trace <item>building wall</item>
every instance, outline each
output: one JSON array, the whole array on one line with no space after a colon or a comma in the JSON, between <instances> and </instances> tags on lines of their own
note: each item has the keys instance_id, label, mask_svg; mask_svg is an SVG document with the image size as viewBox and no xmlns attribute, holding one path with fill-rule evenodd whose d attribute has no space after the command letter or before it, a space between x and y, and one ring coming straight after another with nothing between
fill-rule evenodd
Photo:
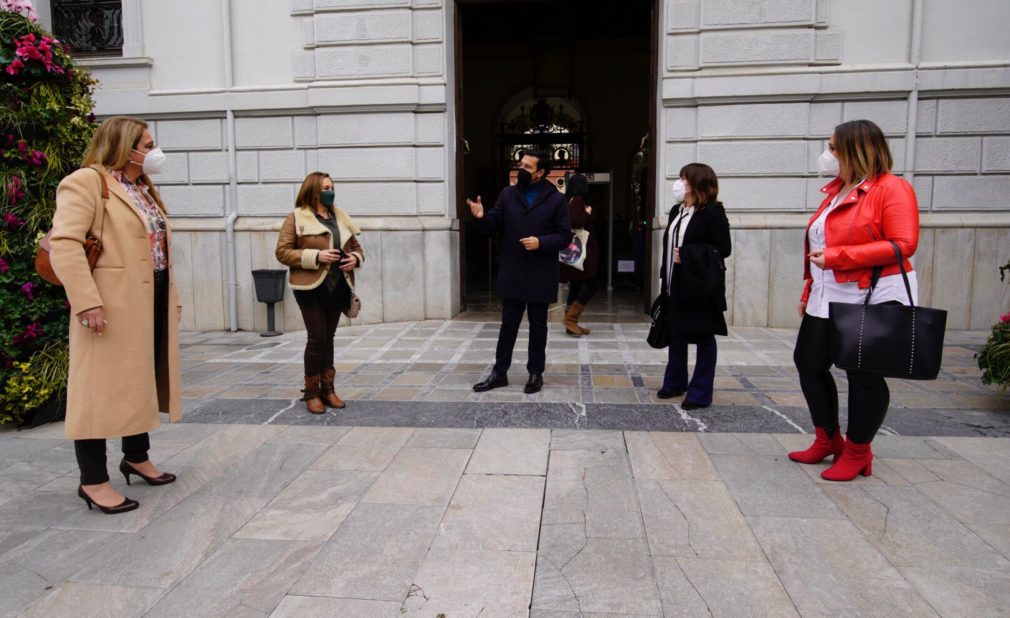
<instances>
[{"instance_id":1,"label":"building wall","mask_svg":"<svg viewBox=\"0 0 1010 618\"><path fill-rule=\"evenodd\" d=\"M456 215L452 0L172 0L124 0L124 57L86 61L103 84L96 93L99 115L130 114L150 119L155 137L171 158L159 182L171 212L186 328L217 329L229 327L225 215L236 212L237 312L240 329L261 329L265 324L265 306L255 302L250 270L279 267L272 257L275 234L304 174L319 168L334 175L338 201L360 223L367 258L359 280L364 322L450 317L459 312L459 253ZM861 116L876 121L887 132L900 172L912 172L922 211L923 239L916 260L923 302L949 309L951 328L985 328L1010 304L1010 287L997 282L996 265L1010 259L1010 41L1003 26L1010 22L1010 4L1003 0L922 0L921 42L914 46L915 0L661 0L656 148L658 161L656 253L678 168L695 159L717 168L734 229L735 250L730 262L730 322L739 325L793 326L801 283L803 228L819 198L814 162L836 123ZM286 330L301 327L290 292L278 315ZM919 98L911 112L908 101L914 91Z\"/></svg>"},{"instance_id":2,"label":"building wall","mask_svg":"<svg viewBox=\"0 0 1010 618\"><path fill-rule=\"evenodd\" d=\"M796 306L802 288L803 236L806 223L823 198L818 189L828 180L816 174L816 161L835 125L849 119L868 118L883 128L895 158L895 173L912 173L921 211L922 234L915 263L920 283L920 302L949 310L950 328L988 328L1010 304L1010 289L998 282L997 267L1010 258L1010 45L997 24L1010 22L1010 4L996 0L971 0L967 2L923 2L920 53L913 48L914 6L913 0L832 2L824 0L788 1L666 0L664 4L659 155L665 181L659 184L658 202L663 205L654 233L657 267L666 212L673 206L671 186L681 166L689 161L709 162L720 176L720 197L727 207L733 228L734 253L728 266L729 318L733 324L749 326L797 326ZM919 98L910 114L910 96L915 90Z\"/></svg>"}]
</instances>

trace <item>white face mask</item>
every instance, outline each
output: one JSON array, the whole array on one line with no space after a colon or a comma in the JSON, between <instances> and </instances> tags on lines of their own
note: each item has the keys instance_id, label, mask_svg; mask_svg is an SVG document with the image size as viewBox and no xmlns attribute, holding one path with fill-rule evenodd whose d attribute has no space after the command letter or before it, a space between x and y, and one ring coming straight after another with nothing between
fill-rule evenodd
<instances>
[{"instance_id":1,"label":"white face mask","mask_svg":"<svg viewBox=\"0 0 1010 618\"><path fill-rule=\"evenodd\" d=\"M167 157L160 147L156 147L144 155L144 159L142 167L144 173L148 175L154 175L161 172L167 159ZM140 152L135 150L135 152Z\"/></svg>"},{"instance_id":2,"label":"white face mask","mask_svg":"<svg viewBox=\"0 0 1010 618\"><path fill-rule=\"evenodd\" d=\"M825 175L838 177L840 174L840 169L838 159L827 149L818 156L817 160L820 172Z\"/></svg>"},{"instance_id":3,"label":"white face mask","mask_svg":"<svg viewBox=\"0 0 1010 618\"><path fill-rule=\"evenodd\" d=\"M684 182L678 178L673 184L673 195L675 203L679 204L683 203L685 198L686 192L686 188Z\"/></svg>"}]
</instances>

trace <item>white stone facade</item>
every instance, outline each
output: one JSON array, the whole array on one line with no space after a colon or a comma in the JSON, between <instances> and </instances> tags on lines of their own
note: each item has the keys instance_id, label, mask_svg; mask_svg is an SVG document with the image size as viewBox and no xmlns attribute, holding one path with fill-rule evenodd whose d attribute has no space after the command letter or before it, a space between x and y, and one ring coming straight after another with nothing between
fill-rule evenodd
<instances>
[{"instance_id":1,"label":"white stone facade","mask_svg":"<svg viewBox=\"0 0 1010 618\"><path fill-rule=\"evenodd\" d=\"M460 311L460 253L456 202L454 3L450 0L292 0L285 2L124 0L124 58L87 61L102 84L96 95L100 115L129 114L149 119L157 142L170 156L159 183L173 217L177 272L185 305L185 329L229 328L227 216L235 218L237 328L263 329L265 308L255 301L250 270L279 267L272 256L276 233L305 173L319 169L333 175L339 202L361 226L366 263L359 276L364 323L450 317ZM820 199L815 160L836 123L857 117L874 120L887 132L899 172L912 173L923 213L922 243L916 259L923 302L948 309L951 328L986 328L1010 305L1010 287L999 284L995 266L1010 259L1010 41L1004 33L1010 14L1006 0L889 0L658 0L660 57L656 100L657 200L654 264L676 173L685 162L705 161L717 169L734 228L729 321L739 325L793 326L801 279L803 226ZM290 291L277 320L288 331L302 326Z\"/></svg>"}]
</instances>

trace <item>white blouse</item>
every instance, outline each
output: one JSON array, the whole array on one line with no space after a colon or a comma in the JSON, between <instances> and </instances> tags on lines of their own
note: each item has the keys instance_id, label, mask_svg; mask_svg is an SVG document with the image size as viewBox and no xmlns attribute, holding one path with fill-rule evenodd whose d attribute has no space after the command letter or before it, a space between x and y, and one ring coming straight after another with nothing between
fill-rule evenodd
<instances>
[{"instance_id":1,"label":"white blouse","mask_svg":"<svg viewBox=\"0 0 1010 618\"><path fill-rule=\"evenodd\" d=\"M693 206L682 205L679 212L670 227L671 232L668 236L667 256L668 254L667 275L668 286L671 280L674 266L674 249L678 248L682 245L685 233L695 209Z\"/></svg>"},{"instance_id":2,"label":"white blouse","mask_svg":"<svg viewBox=\"0 0 1010 618\"><path fill-rule=\"evenodd\" d=\"M806 313L813 317L828 319L829 315L829 302L862 303L868 290L860 290L857 282L837 282L832 269L823 269L810 262L810 270L812 277L811 291L807 302ZM892 301L899 301L903 305L908 305L908 296L900 272L880 278L871 298L871 305ZM845 196L839 193L811 225L808 232L809 248L811 252L822 250L826 247L825 232L825 223L828 216ZM918 304L917 280L915 271L907 272L913 301Z\"/></svg>"}]
</instances>

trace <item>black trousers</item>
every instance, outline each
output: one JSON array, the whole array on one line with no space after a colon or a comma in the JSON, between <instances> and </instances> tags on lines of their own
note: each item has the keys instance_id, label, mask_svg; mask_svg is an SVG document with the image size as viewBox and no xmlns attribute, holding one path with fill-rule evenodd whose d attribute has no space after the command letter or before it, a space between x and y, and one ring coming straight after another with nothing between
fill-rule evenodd
<instances>
[{"instance_id":1,"label":"black trousers","mask_svg":"<svg viewBox=\"0 0 1010 618\"><path fill-rule=\"evenodd\" d=\"M578 281L570 281L569 288L566 304L569 307L575 303L586 306L591 298L598 292L599 285L595 277L586 280Z\"/></svg>"},{"instance_id":2,"label":"black trousers","mask_svg":"<svg viewBox=\"0 0 1010 618\"><path fill-rule=\"evenodd\" d=\"M304 356L304 369L306 377L319 375L334 364L334 346L333 341L342 310L346 308L347 297L339 288L330 293L323 284L313 290L293 292L307 329L307 338Z\"/></svg>"},{"instance_id":3,"label":"black trousers","mask_svg":"<svg viewBox=\"0 0 1010 618\"><path fill-rule=\"evenodd\" d=\"M75 453L81 473L81 485L93 485L108 482L109 478L107 470L106 439L74 440ZM167 333L168 307L168 271L156 271L153 276L154 284L154 312L153 316L155 369L156 375L160 371ZM142 463L148 460L148 452L151 446L148 433L122 437L122 451L127 462Z\"/></svg>"},{"instance_id":4,"label":"black trousers","mask_svg":"<svg viewBox=\"0 0 1010 618\"><path fill-rule=\"evenodd\" d=\"M494 369L498 375L506 376L511 364L513 351L524 312L528 315L530 327L527 368L530 375L541 375L545 369L548 328L547 321L549 303L528 303L524 301L512 299L503 299L502 322L498 339Z\"/></svg>"},{"instance_id":5,"label":"black trousers","mask_svg":"<svg viewBox=\"0 0 1010 618\"><path fill-rule=\"evenodd\" d=\"M839 412L838 391L830 370L832 364L829 348L829 319L804 315L799 331L794 352L794 362L799 373L800 385L809 408L814 426L826 430L831 436L839 427ZM883 376L856 371L846 371L848 382L848 426L846 434L849 439L858 444L870 443L883 423L889 403L889 390Z\"/></svg>"}]
</instances>

